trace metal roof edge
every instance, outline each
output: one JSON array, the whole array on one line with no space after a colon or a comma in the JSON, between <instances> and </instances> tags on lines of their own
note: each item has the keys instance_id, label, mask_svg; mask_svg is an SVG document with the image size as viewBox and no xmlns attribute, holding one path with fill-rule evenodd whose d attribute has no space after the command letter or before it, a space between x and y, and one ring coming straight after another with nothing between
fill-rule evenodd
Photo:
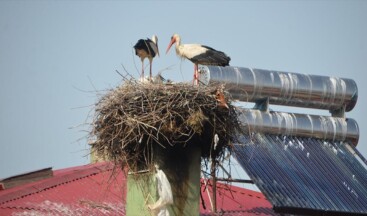
<instances>
[{"instance_id":1,"label":"metal roof edge","mask_svg":"<svg viewBox=\"0 0 367 216\"><path fill-rule=\"evenodd\" d=\"M240 187L233 185L217 182L217 188L221 190L225 190L236 193L240 193L243 195L245 195L254 198L266 200L268 201L268 200L265 195L261 192L256 191L245 188ZM207 186L211 186L205 189L207 189L212 187L212 182L210 181L208 181ZM203 184L205 188L205 184L203 181L203 177L201 180L201 186L203 186Z\"/></svg>"},{"instance_id":2,"label":"metal roof edge","mask_svg":"<svg viewBox=\"0 0 367 216\"><path fill-rule=\"evenodd\" d=\"M0 178L0 182L9 180L20 177L36 173L48 170L52 170L52 167L48 167L46 168L38 169L36 170L23 173L14 175L1 179Z\"/></svg>"},{"instance_id":3,"label":"metal roof edge","mask_svg":"<svg viewBox=\"0 0 367 216\"><path fill-rule=\"evenodd\" d=\"M0 191L0 205L10 201L18 199L47 189L53 187L63 184L78 180L89 176L99 174L99 173L113 169L113 164L106 162L95 164L88 164L70 168L66 168L67 171L65 173L59 172L59 174L52 177L35 182L23 185L18 186L7 190ZM62 171L62 169L58 171Z\"/></svg>"},{"instance_id":4,"label":"metal roof edge","mask_svg":"<svg viewBox=\"0 0 367 216\"><path fill-rule=\"evenodd\" d=\"M49 168L45 168L32 171L16 175L11 176L0 180L0 190L10 189L11 188L30 183L39 181L43 179L49 178L53 176L53 172L52 167L47 167Z\"/></svg>"},{"instance_id":5,"label":"metal roof edge","mask_svg":"<svg viewBox=\"0 0 367 216\"><path fill-rule=\"evenodd\" d=\"M344 211L346 212L340 211L323 210L307 208L287 207L278 207L274 206L273 209L276 213L281 214L309 215L313 215L334 216L351 216L366 215L366 213L364 212L358 213L354 212L350 212Z\"/></svg>"}]
</instances>

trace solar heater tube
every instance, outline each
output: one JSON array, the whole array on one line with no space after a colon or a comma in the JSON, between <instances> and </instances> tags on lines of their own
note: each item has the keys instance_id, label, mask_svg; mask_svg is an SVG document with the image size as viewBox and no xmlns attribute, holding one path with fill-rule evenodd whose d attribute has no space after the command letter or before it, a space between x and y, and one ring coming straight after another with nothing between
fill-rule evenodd
<instances>
[{"instance_id":1,"label":"solar heater tube","mask_svg":"<svg viewBox=\"0 0 367 216\"><path fill-rule=\"evenodd\" d=\"M199 75L200 73L200 82L205 84L224 83L227 91L231 94L234 99L247 102L257 102L268 99L270 104L322 109L330 110L332 112L340 110L351 111L354 107L357 101L358 95L358 90L355 81L351 79L332 77L275 71L238 67L200 66Z\"/></svg>"},{"instance_id":2,"label":"solar heater tube","mask_svg":"<svg viewBox=\"0 0 367 216\"><path fill-rule=\"evenodd\" d=\"M346 118L340 118L334 117L313 115L278 112L266 112L250 109L241 109L240 121L249 128L249 132L276 134L281 135L307 137L318 138L326 140L350 142L356 146L359 139L359 128L357 123L354 119Z\"/></svg>"}]
</instances>

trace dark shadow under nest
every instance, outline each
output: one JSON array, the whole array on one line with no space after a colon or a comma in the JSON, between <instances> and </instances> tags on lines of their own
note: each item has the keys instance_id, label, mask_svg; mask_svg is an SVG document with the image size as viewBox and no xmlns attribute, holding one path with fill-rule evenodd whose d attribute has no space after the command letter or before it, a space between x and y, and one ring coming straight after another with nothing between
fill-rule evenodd
<instances>
[{"instance_id":1,"label":"dark shadow under nest","mask_svg":"<svg viewBox=\"0 0 367 216\"><path fill-rule=\"evenodd\" d=\"M231 143L236 141L236 134L243 131L243 127L238 120L238 114L234 106L230 104L231 100L230 96L224 93L228 108L220 107L216 97L216 93L220 86L212 86L198 87L187 84L162 85L154 84L143 84L131 81L125 81L122 85L109 91L98 100L95 109L95 114L90 135L93 140L92 149L99 155L106 159L133 170L143 169L152 165L154 149L161 148L175 150L177 146L184 147L188 145L198 145L201 149L201 155L203 159L216 158L222 157L225 149L230 148ZM220 141L215 146L214 139L216 133Z\"/></svg>"}]
</instances>

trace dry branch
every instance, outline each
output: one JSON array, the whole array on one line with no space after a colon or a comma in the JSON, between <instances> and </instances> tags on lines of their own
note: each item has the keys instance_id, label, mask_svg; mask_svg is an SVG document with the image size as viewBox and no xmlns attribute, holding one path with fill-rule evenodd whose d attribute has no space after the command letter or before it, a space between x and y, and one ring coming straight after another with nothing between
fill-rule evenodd
<instances>
[{"instance_id":1,"label":"dry branch","mask_svg":"<svg viewBox=\"0 0 367 216\"><path fill-rule=\"evenodd\" d=\"M230 147L230 143L234 141L238 132L244 131L237 118L238 113L230 103L230 96L225 94L229 109L218 107L218 103L215 97L215 93L219 86L197 87L187 84L164 85L146 84L141 84L134 81L125 80L123 84L103 95L95 105L95 115L90 136L93 141L93 150L107 159L124 166L128 165L131 169L149 165L152 161L152 148L158 145L164 148L171 148L176 145L199 145L202 150L202 157L207 159L211 156L221 157L225 149ZM213 149L213 138L216 133L220 139L217 148Z\"/></svg>"}]
</instances>

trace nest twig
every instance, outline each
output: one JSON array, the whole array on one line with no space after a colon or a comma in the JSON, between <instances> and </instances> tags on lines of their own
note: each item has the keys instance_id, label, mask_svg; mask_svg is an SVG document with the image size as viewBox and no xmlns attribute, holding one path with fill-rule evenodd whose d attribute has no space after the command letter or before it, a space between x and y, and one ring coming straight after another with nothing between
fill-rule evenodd
<instances>
[{"instance_id":1,"label":"nest twig","mask_svg":"<svg viewBox=\"0 0 367 216\"><path fill-rule=\"evenodd\" d=\"M168 148L178 145L200 145L203 158L218 157L229 147L231 142L235 141L236 134L243 129L237 118L237 113L231 104L229 95L225 95L229 108L219 108L215 93L219 86L197 87L187 84L162 85L142 84L132 81L126 80L121 86L111 90L96 103L95 114L90 135L94 140L92 149L107 159L123 165L128 165L130 169L135 169L140 165L149 165L152 161L152 148L158 145L163 148ZM215 147L213 138L216 133L220 140Z\"/></svg>"}]
</instances>

